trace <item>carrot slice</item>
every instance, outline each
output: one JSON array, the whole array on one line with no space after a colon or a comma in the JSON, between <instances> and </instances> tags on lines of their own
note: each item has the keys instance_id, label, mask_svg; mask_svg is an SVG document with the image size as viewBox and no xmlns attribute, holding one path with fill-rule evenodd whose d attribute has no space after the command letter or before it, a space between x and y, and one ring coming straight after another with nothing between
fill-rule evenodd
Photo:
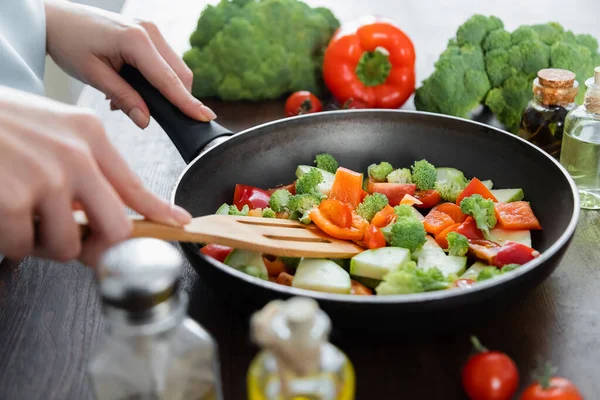
<instances>
[{"instance_id":1,"label":"carrot slice","mask_svg":"<svg viewBox=\"0 0 600 400\"><path fill-rule=\"evenodd\" d=\"M444 213L438 211L432 210L425 218L423 222L426 232L435 235L439 233L446 228L456 223L451 217Z\"/></svg>"},{"instance_id":2,"label":"carrot slice","mask_svg":"<svg viewBox=\"0 0 600 400\"><path fill-rule=\"evenodd\" d=\"M518 202L504 203L496 203L495 206L496 215L499 223L503 229L512 230L541 230L542 228L538 220L534 214L528 202L522 201L516 201Z\"/></svg>"},{"instance_id":3,"label":"carrot slice","mask_svg":"<svg viewBox=\"0 0 600 400\"><path fill-rule=\"evenodd\" d=\"M472 195L477 194L481 195L484 199L490 199L495 202L498 201L488 188L477 178L473 178L467 186L461 193L456 200L456 204L460 205L461 200Z\"/></svg>"},{"instance_id":4,"label":"carrot slice","mask_svg":"<svg viewBox=\"0 0 600 400\"><path fill-rule=\"evenodd\" d=\"M376 213L371 222L371 225L381 228L387 226L396 220L396 215L392 206L388 205L383 208L383 209Z\"/></svg>"},{"instance_id":5,"label":"carrot slice","mask_svg":"<svg viewBox=\"0 0 600 400\"><path fill-rule=\"evenodd\" d=\"M362 186L363 178L363 174L355 172L340 166L336 172L330 195L329 197L349 204L355 209L360 204L363 191Z\"/></svg>"},{"instance_id":6,"label":"carrot slice","mask_svg":"<svg viewBox=\"0 0 600 400\"><path fill-rule=\"evenodd\" d=\"M342 228L336 225L329 220L322 214L317 207L310 212L310 217L313 222L323 231L333 237L344 240L351 240L358 241L362 240L364 233L364 229L358 229L354 227L350 228Z\"/></svg>"},{"instance_id":7,"label":"carrot slice","mask_svg":"<svg viewBox=\"0 0 600 400\"><path fill-rule=\"evenodd\" d=\"M433 210L444 213L451 217L457 223L466 221L467 215L463 213L460 209L460 207L453 203L449 202L444 203L440 204L433 208Z\"/></svg>"},{"instance_id":8,"label":"carrot slice","mask_svg":"<svg viewBox=\"0 0 600 400\"><path fill-rule=\"evenodd\" d=\"M451 225L446 228L437 234L435 235L435 239L438 244L444 249L448 248L447 235L451 232L455 231L461 226L460 222L455 224Z\"/></svg>"}]
</instances>

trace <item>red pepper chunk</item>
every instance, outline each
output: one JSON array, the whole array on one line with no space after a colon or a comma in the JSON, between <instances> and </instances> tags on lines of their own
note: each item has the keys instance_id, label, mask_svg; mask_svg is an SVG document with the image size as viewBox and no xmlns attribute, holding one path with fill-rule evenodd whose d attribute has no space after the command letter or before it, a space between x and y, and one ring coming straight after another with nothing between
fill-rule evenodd
<instances>
[{"instance_id":1,"label":"red pepper chunk","mask_svg":"<svg viewBox=\"0 0 600 400\"><path fill-rule=\"evenodd\" d=\"M515 264L522 265L532 260L540 255L539 252L530 247L520 243L511 241L507 241L498 252L496 255L494 265L500 268L508 264Z\"/></svg>"},{"instance_id":2,"label":"red pepper chunk","mask_svg":"<svg viewBox=\"0 0 600 400\"><path fill-rule=\"evenodd\" d=\"M472 195L477 194L481 195L485 199L490 199L495 202L498 201L488 188L477 178L473 178L470 182L457 198L456 204L460 206L461 201L466 197L468 197Z\"/></svg>"},{"instance_id":3,"label":"red pepper chunk","mask_svg":"<svg viewBox=\"0 0 600 400\"><path fill-rule=\"evenodd\" d=\"M233 248L226 246L215 244L208 244L200 249L200 252L213 258L218 261L224 262L227 257L233 250Z\"/></svg>"},{"instance_id":4,"label":"red pepper chunk","mask_svg":"<svg viewBox=\"0 0 600 400\"><path fill-rule=\"evenodd\" d=\"M270 194L266 191L262 189L248 185L236 184L235 189L233 203L240 211L245 204L251 209L261 208L262 209L268 207L270 198Z\"/></svg>"}]
</instances>

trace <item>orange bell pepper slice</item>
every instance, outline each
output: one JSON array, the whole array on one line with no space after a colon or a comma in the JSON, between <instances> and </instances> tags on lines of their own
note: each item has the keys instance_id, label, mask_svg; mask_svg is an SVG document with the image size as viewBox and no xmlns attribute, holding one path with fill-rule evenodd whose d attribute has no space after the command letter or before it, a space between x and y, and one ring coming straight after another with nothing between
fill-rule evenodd
<instances>
[{"instance_id":1,"label":"orange bell pepper slice","mask_svg":"<svg viewBox=\"0 0 600 400\"><path fill-rule=\"evenodd\" d=\"M371 225L381 228L387 226L391 223L395 222L397 217L392 206L386 205L383 209L376 213L371 221Z\"/></svg>"},{"instance_id":2,"label":"orange bell pepper slice","mask_svg":"<svg viewBox=\"0 0 600 400\"><path fill-rule=\"evenodd\" d=\"M366 230L364 235L363 242L366 247L370 249L374 249L378 248L385 247L387 243L383 234L381 230L377 226L370 225Z\"/></svg>"},{"instance_id":3,"label":"orange bell pepper slice","mask_svg":"<svg viewBox=\"0 0 600 400\"><path fill-rule=\"evenodd\" d=\"M351 280L351 294L356 295L373 295L373 293L371 289L364 285L354 280Z\"/></svg>"},{"instance_id":4,"label":"orange bell pepper slice","mask_svg":"<svg viewBox=\"0 0 600 400\"><path fill-rule=\"evenodd\" d=\"M457 230L461 225L460 223L456 223L456 224L451 225L446 228L437 234L435 235L435 239L438 244L444 249L447 249L448 247L447 237L448 233L452 232Z\"/></svg>"},{"instance_id":5,"label":"orange bell pepper slice","mask_svg":"<svg viewBox=\"0 0 600 400\"><path fill-rule=\"evenodd\" d=\"M450 226L456 223L451 217L444 213L438 211L432 210L425 218L423 222L426 232L435 235L439 233L449 226Z\"/></svg>"},{"instance_id":6,"label":"orange bell pepper slice","mask_svg":"<svg viewBox=\"0 0 600 400\"><path fill-rule=\"evenodd\" d=\"M405 204L411 206L416 205L420 205L424 203L420 201L420 200L409 194L405 194L401 201L400 200L400 204Z\"/></svg>"},{"instance_id":7,"label":"orange bell pepper slice","mask_svg":"<svg viewBox=\"0 0 600 400\"><path fill-rule=\"evenodd\" d=\"M311 219L322 231L331 236L339 239L346 240L361 241L364 235L364 229L358 229L354 227L348 228L339 227L332 222L324 216L322 212L318 208L314 208L309 214Z\"/></svg>"},{"instance_id":8,"label":"orange bell pepper slice","mask_svg":"<svg viewBox=\"0 0 600 400\"><path fill-rule=\"evenodd\" d=\"M440 204L433 208L432 212L433 210L444 213L451 217L456 223L463 222L467 219L467 215L462 212L459 206L453 203L449 202L444 203Z\"/></svg>"},{"instance_id":9,"label":"orange bell pepper slice","mask_svg":"<svg viewBox=\"0 0 600 400\"><path fill-rule=\"evenodd\" d=\"M351 205L353 210L360 204L363 192L362 186L363 178L363 174L341 167L340 166L336 172L333 184L330 193L329 198L338 200L344 203Z\"/></svg>"},{"instance_id":10,"label":"orange bell pepper slice","mask_svg":"<svg viewBox=\"0 0 600 400\"><path fill-rule=\"evenodd\" d=\"M460 206L460 202L466 197L468 197L472 195L477 194L481 195L484 199L490 199L495 202L499 202L498 201L488 188L477 178L473 178L467 186L461 193L457 198L456 204Z\"/></svg>"},{"instance_id":11,"label":"orange bell pepper slice","mask_svg":"<svg viewBox=\"0 0 600 400\"><path fill-rule=\"evenodd\" d=\"M496 203L495 206L496 215L500 226L504 229L511 230L541 230L542 228L538 220L534 214L529 203L522 201L516 201L518 202L504 203Z\"/></svg>"},{"instance_id":12,"label":"orange bell pepper slice","mask_svg":"<svg viewBox=\"0 0 600 400\"><path fill-rule=\"evenodd\" d=\"M345 204L338 200L332 199L326 199L320 203L318 207L322 214L329 220L336 225L343 228L351 228L353 220L352 210Z\"/></svg>"}]
</instances>

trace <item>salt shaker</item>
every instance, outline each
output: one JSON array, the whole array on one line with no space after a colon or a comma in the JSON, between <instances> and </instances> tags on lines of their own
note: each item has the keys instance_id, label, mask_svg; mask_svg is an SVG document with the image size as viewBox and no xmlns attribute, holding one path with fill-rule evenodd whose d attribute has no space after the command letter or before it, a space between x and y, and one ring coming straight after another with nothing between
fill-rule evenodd
<instances>
[{"instance_id":1,"label":"salt shaker","mask_svg":"<svg viewBox=\"0 0 600 400\"><path fill-rule=\"evenodd\" d=\"M155 239L139 238L123 242L109 249L102 257L97 270L97 277L106 327L106 333L90 362L88 370L96 400L163 400L216 400L222 398L220 383L219 365L216 344L211 335L187 315L187 295L180 287L180 278L183 262L180 253L169 243Z\"/></svg>"}]
</instances>

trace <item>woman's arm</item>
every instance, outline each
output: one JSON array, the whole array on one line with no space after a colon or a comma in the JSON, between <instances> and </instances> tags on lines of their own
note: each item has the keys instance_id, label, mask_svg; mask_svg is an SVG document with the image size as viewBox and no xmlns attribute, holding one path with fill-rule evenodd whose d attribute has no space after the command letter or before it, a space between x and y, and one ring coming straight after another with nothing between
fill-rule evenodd
<instances>
[{"instance_id":1,"label":"woman's arm","mask_svg":"<svg viewBox=\"0 0 600 400\"><path fill-rule=\"evenodd\" d=\"M134 66L175 105L190 117L207 122L216 117L215 113L191 95L192 72L168 44L153 23L133 20L120 15L88 6L76 4L63 0L45 0L47 27L47 52L59 66L72 76L100 90L110 99L112 108L122 109L140 128L145 128L149 122L149 110L139 94L119 76L118 72L124 63Z\"/></svg>"}]
</instances>

